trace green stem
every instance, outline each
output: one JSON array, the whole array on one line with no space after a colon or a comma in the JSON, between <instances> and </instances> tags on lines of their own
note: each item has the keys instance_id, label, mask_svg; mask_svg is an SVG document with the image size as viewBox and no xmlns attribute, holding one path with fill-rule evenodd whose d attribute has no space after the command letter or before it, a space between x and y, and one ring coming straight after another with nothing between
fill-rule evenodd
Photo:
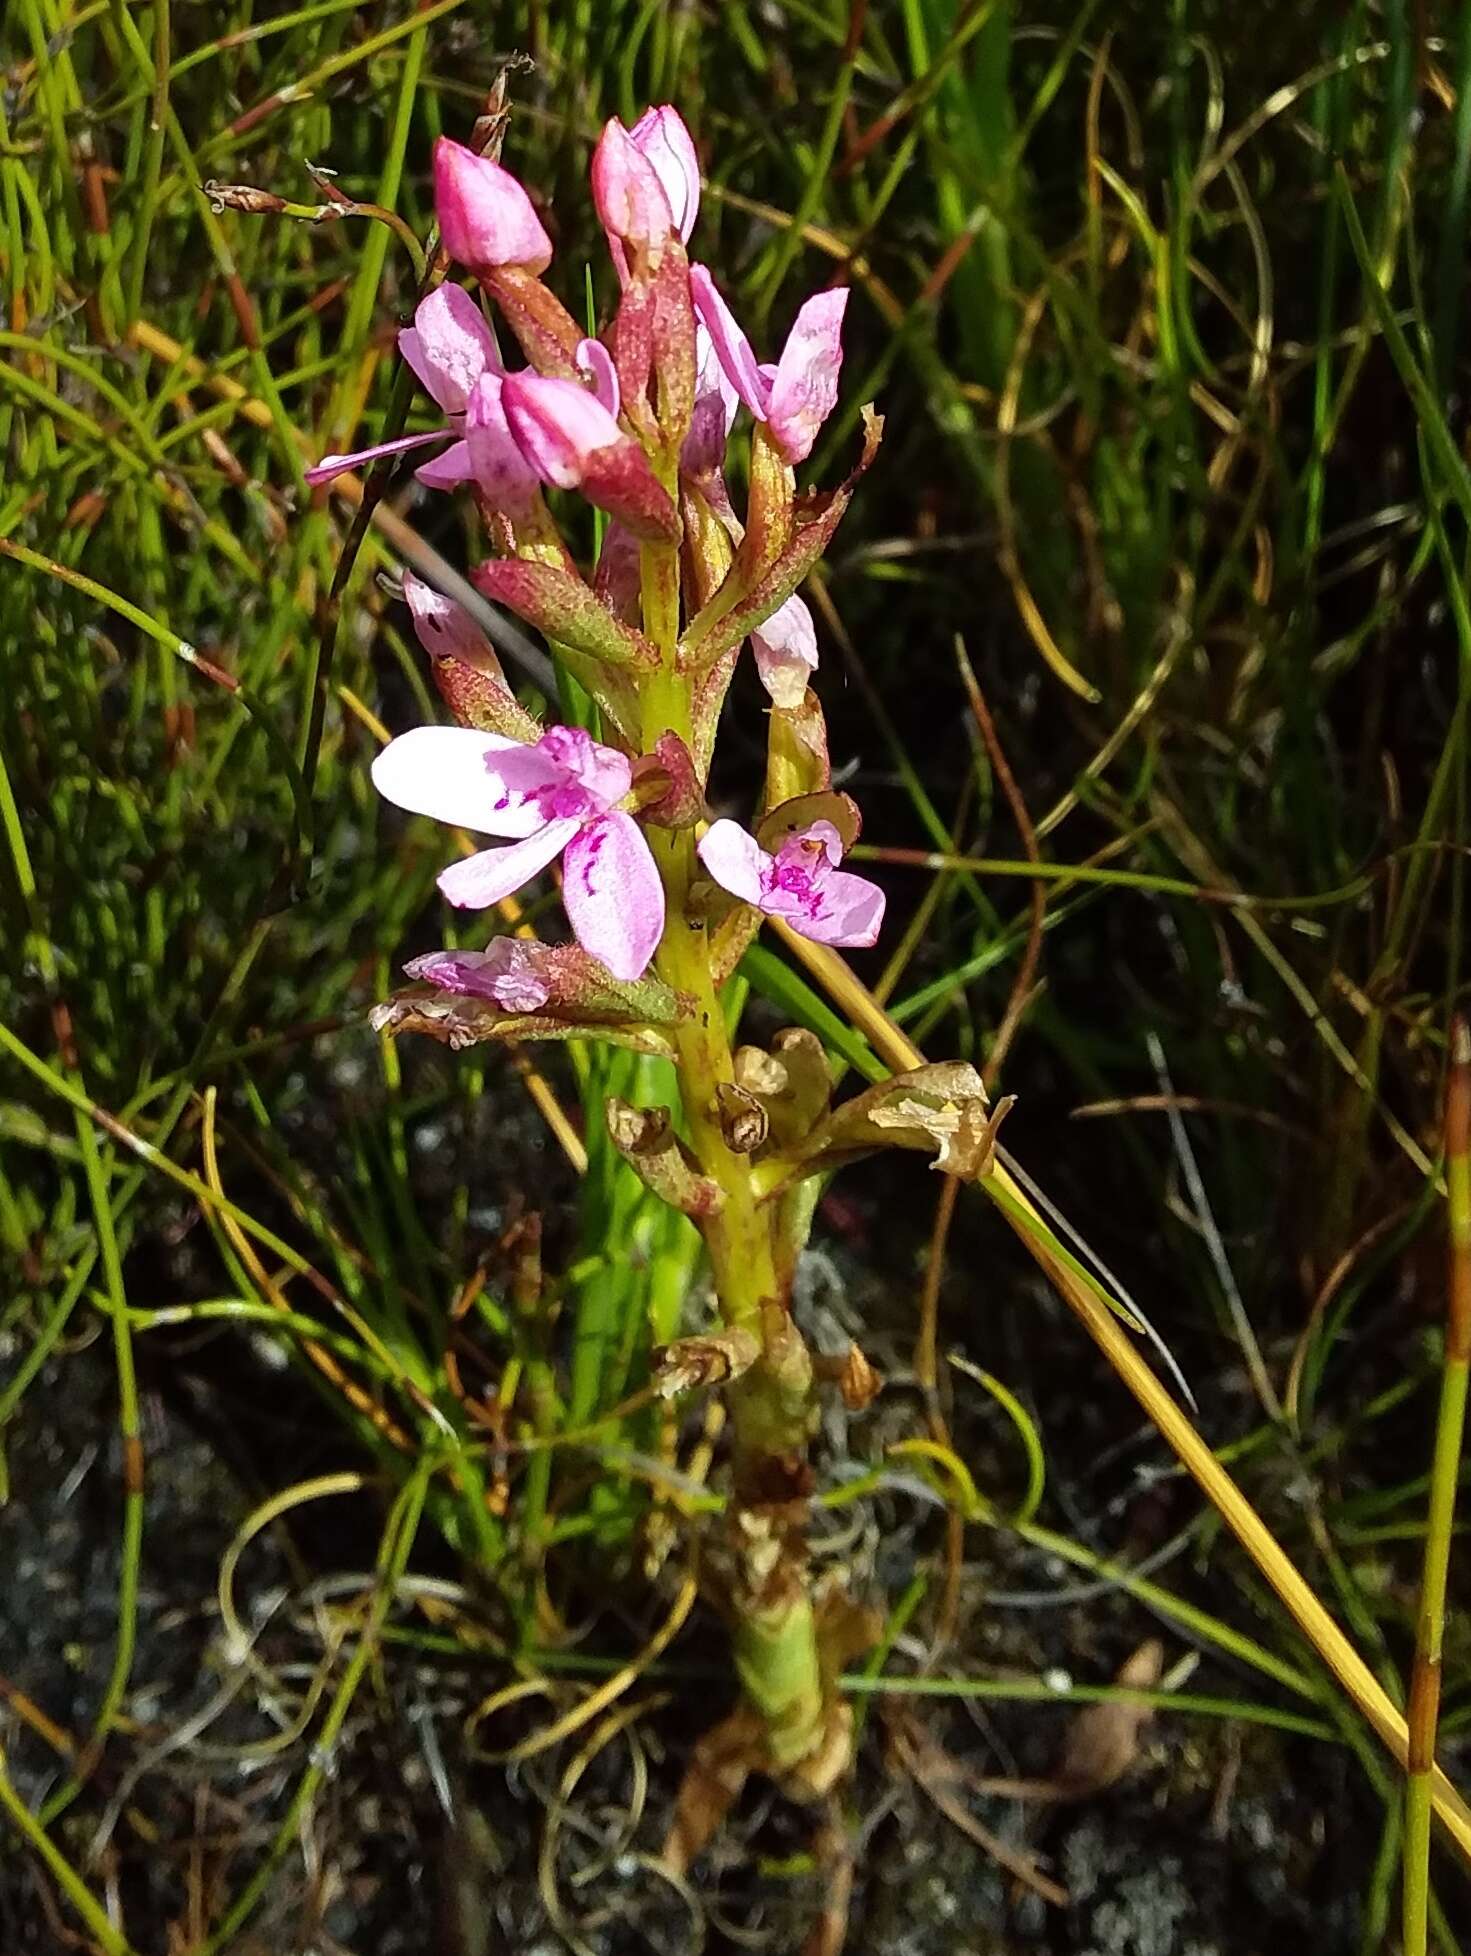
<instances>
[{"instance_id":1,"label":"green stem","mask_svg":"<svg viewBox=\"0 0 1471 1956\"><path fill-rule=\"evenodd\" d=\"M746 1694L763 1719L769 1763L777 1772L799 1767L819 1753L829 1724L802 1536L760 1505L777 1501L807 1443L812 1413L811 1359L786 1310L778 1279L771 1209L761 1205L749 1158L731 1149L720 1120L720 1088L735 1084L730 1040L712 975L706 925L690 898L699 867L691 831L649 830L649 839L666 891L666 924L656 963L661 978L693 999L694 1012L676 1031L678 1079L691 1145L703 1171L722 1191L719 1211L701 1222L724 1323L755 1336L762 1356L730 1389L737 1495L732 1539L737 1571L732 1587L734 1657ZM642 738L646 752L667 732L693 748L691 681L675 669L679 621L678 555L674 550L651 545L642 556L644 631L661 651L662 669L644 686Z\"/></svg>"}]
</instances>

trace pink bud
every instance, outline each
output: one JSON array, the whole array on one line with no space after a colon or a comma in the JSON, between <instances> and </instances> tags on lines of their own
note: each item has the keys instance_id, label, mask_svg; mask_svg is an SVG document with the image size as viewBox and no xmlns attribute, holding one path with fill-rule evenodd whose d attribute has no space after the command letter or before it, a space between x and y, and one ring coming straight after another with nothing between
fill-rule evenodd
<instances>
[{"instance_id":1,"label":"pink bud","mask_svg":"<svg viewBox=\"0 0 1471 1956\"><path fill-rule=\"evenodd\" d=\"M639 443L621 429L607 407L584 385L561 377L519 373L502 382L501 398L510 432L526 461L542 481L557 487L580 489L590 502L619 519L631 533L643 541L676 541L680 530L673 503L652 469Z\"/></svg>"},{"instance_id":2,"label":"pink bud","mask_svg":"<svg viewBox=\"0 0 1471 1956\"><path fill-rule=\"evenodd\" d=\"M697 153L688 129L678 111L668 104L648 109L630 131L630 140L655 170L670 206L674 224L682 241L688 241L698 213L701 183Z\"/></svg>"},{"instance_id":3,"label":"pink bud","mask_svg":"<svg viewBox=\"0 0 1471 1956\"><path fill-rule=\"evenodd\" d=\"M553 248L527 193L518 180L498 164L445 137L438 138L434 151L435 202L442 243L451 257L477 272L512 266L540 275L550 263Z\"/></svg>"},{"instance_id":4,"label":"pink bud","mask_svg":"<svg viewBox=\"0 0 1471 1956\"><path fill-rule=\"evenodd\" d=\"M592 157L591 178L595 207L617 257L619 247L632 247L641 253L655 253L674 235L675 219L658 171L634 141L616 116L606 123ZM620 277L627 265L619 264Z\"/></svg>"},{"instance_id":5,"label":"pink bud","mask_svg":"<svg viewBox=\"0 0 1471 1956\"><path fill-rule=\"evenodd\" d=\"M542 481L561 488L577 488L598 452L626 439L614 416L589 388L565 378L520 373L507 377L502 386L502 400L508 426L524 458Z\"/></svg>"}]
</instances>

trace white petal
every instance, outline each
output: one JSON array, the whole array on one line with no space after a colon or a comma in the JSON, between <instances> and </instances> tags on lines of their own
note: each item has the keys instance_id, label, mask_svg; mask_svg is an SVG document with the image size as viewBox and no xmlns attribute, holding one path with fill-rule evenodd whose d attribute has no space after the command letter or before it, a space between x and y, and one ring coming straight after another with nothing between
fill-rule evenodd
<instances>
[{"instance_id":1,"label":"white petal","mask_svg":"<svg viewBox=\"0 0 1471 1956\"><path fill-rule=\"evenodd\" d=\"M522 742L464 727L427 726L414 729L392 740L372 762L372 779L379 793L400 808L453 825L495 835L525 837L542 827L544 818L538 808L521 804L496 808L502 791L491 771L506 750L526 751Z\"/></svg>"}]
</instances>

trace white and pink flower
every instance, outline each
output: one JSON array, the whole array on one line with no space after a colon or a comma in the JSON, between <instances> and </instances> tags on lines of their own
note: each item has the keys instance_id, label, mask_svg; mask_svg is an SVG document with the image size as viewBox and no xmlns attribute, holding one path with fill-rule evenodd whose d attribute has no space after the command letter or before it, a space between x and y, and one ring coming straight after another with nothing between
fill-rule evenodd
<instances>
[{"instance_id":1,"label":"white and pink flower","mask_svg":"<svg viewBox=\"0 0 1471 1956\"><path fill-rule=\"evenodd\" d=\"M840 947L868 947L876 942L884 918L885 893L868 879L839 869L844 849L836 826L821 819L787 836L774 855L764 850L754 836L730 819L714 822L696 848L708 875L727 892L772 917L783 920L802 937Z\"/></svg>"},{"instance_id":2,"label":"white and pink flower","mask_svg":"<svg viewBox=\"0 0 1471 1956\"><path fill-rule=\"evenodd\" d=\"M484 849L445 870L438 879L441 894L456 907L480 909L496 904L562 857L564 904L577 942L622 982L638 979L648 967L662 934L665 910L663 886L647 841L633 817L617 805L630 793L630 760L577 728L554 725L530 745L465 727L416 728L392 740L377 757L371 770L377 791L400 808L508 841L506 846Z\"/></svg>"}]
</instances>

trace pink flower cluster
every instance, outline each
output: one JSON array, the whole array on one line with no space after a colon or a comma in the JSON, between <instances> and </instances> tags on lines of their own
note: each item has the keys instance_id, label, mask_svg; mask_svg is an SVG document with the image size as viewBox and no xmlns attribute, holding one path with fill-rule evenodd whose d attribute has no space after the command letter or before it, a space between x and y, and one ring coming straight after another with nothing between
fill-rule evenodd
<instances>
[{"instance_id":1,"label":"pink flower cluster","mask_svg":"<svg viewBox=\"0 0 1471 1956\"><path fill-rule=\"evenodd\" d=\"M372 768L378 791L401 808L502 840L444 871L439 884L448 902L479 909L496 903L561 858L563 899L576 940L618 980L633 981L649 967L664 927L664 889L633 793L639 727L623 708L646 642L637 631L637 546L687 544L690 523L708 519L728 532L723 562L739 571L742 536L723 479L726 439L741 408L749 413L791 507L793 466L807 458L837 398L846 289L821 292L802 305L777 361L763 365L706 268L684 255L700 205L700 165L688 129L672 107L652 108L630 129L611 119L592 156L591 186L623 297L606 336L587 337L542 282L554 248L526 188L497 162L443 137L434 152L436 210L443 249L481 281L528 362L510 371L479 303L460 285L442 283L422 300L398 347L444 417L441 427L347 455L327 455L307 476L315 484L386 455L432 448L415 473L431 489L469 486L501 551L524 559L541 608L533 621L573 652L615 661L620 677L600 701L615 748L572 726L549 726L531 743L475 725L418 728L390 742ZM705 872L730 895L822 942L871 945L882 921L882 892L838 868L842 847L832 823L815 821L769 856L734 822L716 821L698 846ZM777 588L771 550L761 562L773 595L750 604L745 628L775 712L801 713L818 652L812 617L794 589L801 565ZM546 488L576 490L613 519L593 592L581 583L542 499ZM451 660L478 635L447 598L426 612L436 650ZM705 689L708 721L728 681L730 651ZM612 616L595 630L586 611L591 594Z\"/></svg>"}]
</instances>

